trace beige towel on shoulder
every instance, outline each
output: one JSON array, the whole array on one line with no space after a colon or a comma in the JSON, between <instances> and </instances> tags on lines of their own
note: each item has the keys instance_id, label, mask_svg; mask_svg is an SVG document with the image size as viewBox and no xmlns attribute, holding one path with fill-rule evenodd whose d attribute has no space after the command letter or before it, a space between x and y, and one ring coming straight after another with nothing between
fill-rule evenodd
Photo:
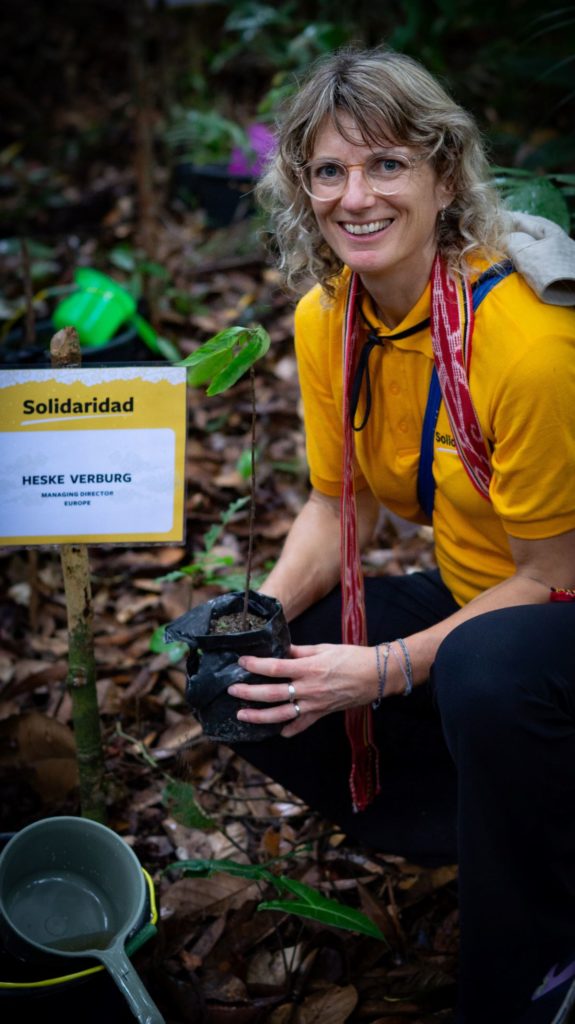
<instances>
[{"instance_id":1,"label":"beige towel on shoulder","mask_svg":"<svg viewBox=\"0 0 575 1024\"><path fill-rule=\"evenodd\" d=\"M505 210L502 217L506 234L504 243L506 251L516 269L525 279L534 292L546 303L565 306L575 305L575 241L557 224L543 217Z\"/></svg>"}]
</instances>

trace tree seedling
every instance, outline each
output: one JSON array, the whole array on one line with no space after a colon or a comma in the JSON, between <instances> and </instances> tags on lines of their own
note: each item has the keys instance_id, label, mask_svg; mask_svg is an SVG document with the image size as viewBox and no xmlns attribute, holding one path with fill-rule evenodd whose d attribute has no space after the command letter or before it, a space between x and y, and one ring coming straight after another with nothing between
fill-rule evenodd
<instances>
[{"instance_id":1,"label":"tree seedling","mask_svg":"<svg viewBox=\"0 0 575 1024\"><path fill-rule=\"evenodd\" d=\"M270 335L260 324L253 327L233 326L225 329L206 341L193 353L178 364L186 367L188 383L194 386L208 385L206 392L208 396L217 395L229 390L249 370L251 403L249 522L243 611L241 627L243 632L247 629L249 592L252 569L256 492L255 458L256 450L256 405L254 364L267 353L270 345Z\"/></svg>"}]
</instances>

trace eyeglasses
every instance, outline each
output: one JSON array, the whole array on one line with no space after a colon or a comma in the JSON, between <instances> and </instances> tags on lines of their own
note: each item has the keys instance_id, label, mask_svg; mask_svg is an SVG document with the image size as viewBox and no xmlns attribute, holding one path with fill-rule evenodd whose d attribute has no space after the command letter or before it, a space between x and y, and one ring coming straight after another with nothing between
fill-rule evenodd
<instances>
[{"instance_id":1,"label":"eyeglasses","mask_svg":"<svg viewBox=\"0 0 575 1024\"><path fill-rule=\"evenodd\" d=\"M399 193L408 186L414 166L425 156L410 157L399 155L373 154L364 163L346 164L334 159L320 158L307 162L299 171L302 186L309 196L319 201L332 201L341 198L347 187L350 169L362 168L366 180L373 193L386 196Z\"/></svg>"}]
</instances>

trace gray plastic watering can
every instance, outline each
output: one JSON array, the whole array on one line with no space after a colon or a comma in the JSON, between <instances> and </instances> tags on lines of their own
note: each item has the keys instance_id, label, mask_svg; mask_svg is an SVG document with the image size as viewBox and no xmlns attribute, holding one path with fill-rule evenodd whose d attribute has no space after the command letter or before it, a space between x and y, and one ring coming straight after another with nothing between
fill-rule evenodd
<instances>
[{"instance_id":1,"label":"gray plastic watering can","mask_svg":"<svg viewBox=\"0 0 575 1024\"><path fill-rule=\"evenodd\" d=\"M104 826L88 819L64 816L45 819L23 829L10 840L0 855L0 927L6 948L21 959L37 961L47 954L71 958L94 957L108 970L140 1024L165 1024L164 1019L150 997L124 949L128 935L141 919L147 897L146 882L137 857L116 833Z\"/></svg>"}]
</instances>

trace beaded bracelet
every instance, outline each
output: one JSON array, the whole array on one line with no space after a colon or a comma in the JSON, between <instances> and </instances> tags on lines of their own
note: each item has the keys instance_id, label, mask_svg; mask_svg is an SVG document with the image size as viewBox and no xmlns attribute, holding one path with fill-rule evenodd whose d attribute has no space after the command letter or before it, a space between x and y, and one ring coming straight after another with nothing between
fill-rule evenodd
<instances>
[{"instance_id":1,"label":"beaded bracelet","mask_svg":"<svg viewBox=\"0 0 575 1024\"><path fill-rule=\"evenodd\" d=\"M390 649L390 643L383 643L375 646L376 661L378 678L378 696L376 700L372 702L373 709L377 711L383 699L387 676L388 661ZM383 655L384 661L382 670L380 658L380 647L383 647Z\"/></svg>"},{"instance_id":2,"label":"beaded bracelet","mask_svg":"<svg viewBox=\"0 0 575 1024\"><path fill-rule=\"evenodd\" d=\"M405 658L406 668L406 672L405 676L406 680L406 687L402 696L409 696L413 689L413 672L411 660L407 646L403 638L398 638L397 641L401 648Z\"/></svg>"},{"instance_id":3,"label":"beaded bracelet","mask_svg":"<svg viewBox=\"0 0 575 1024\"><path fill-rule=\"evenodd\" d=\"M552 587L550 591L550 602L575 602L575 589L561 589Z\"/></svg>"}]
</instances>

